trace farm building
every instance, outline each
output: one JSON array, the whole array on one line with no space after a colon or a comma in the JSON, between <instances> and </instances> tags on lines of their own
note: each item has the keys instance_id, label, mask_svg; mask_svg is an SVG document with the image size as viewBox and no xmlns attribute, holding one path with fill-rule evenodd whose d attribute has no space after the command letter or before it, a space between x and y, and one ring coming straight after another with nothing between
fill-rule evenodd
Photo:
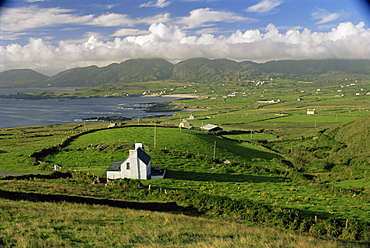
<instances>
[{"instance_id":1,"label":"farm building","mask_svg":"<svg viewBox=\"0 0 370 248\"><path fill-rule=\"evenodd\" d=\"M316 110L314 109L307 109L307 114L316 114Z\"/></svg>"},{"instance_id":2,"label":"farm building","mask_svg":"<svg viewBox=\"0 0 370 248\"><path fill-rule=\"evenodd\" d=\"M275 103L279 103L282 101L279 99L277 100L259 100L256 102L262 103L266 103L271 104Z\"/></svg>"},{"instance_id":3,"label":"farm building","mask_svg":"<svg viewBox=\"0 0 370 248\"><path fill-rule=\"evenodd\" d=\"M149 179L163 179L164 177L165 171L160 169L151 168L151 158L145 151L143 147L142 143L135 143L135 149L129 151L129 156L126 160L122 161L114 161L111 165L107 170L106 174L108 179L119 179L123 178L148 180Z\"/></svg>"},{"instance_id":4,"label":"farm building","mask_svg":"<svg viewBox=\"0 0 370 248\"><path fill-rule=\"evenodd\" d=\"M181 123L179 125L180 129L181 128L193 129L193 127L187 120L183 119Z\"/></svg>"},{"instance_id":5,"label":"farm building","mask_svg":"<svg viewBox=\"0 0 370 248\"><path fill-rule=\"evenodd\" d=\"M190 114L188 118L188 120L195 120L195 116L192 114Z\"/></svg>"},{"instance_id":6,"label":"farm building","mask_svg":"<svg viewBox=\"0 0 370 248\"><path fill-rule=\"evenodd\" d=\"M219 127L216 125L212 124L208 124L199 128L202 130L207 131L218 131L223 129Z\"/></svg>"}]
</instances>

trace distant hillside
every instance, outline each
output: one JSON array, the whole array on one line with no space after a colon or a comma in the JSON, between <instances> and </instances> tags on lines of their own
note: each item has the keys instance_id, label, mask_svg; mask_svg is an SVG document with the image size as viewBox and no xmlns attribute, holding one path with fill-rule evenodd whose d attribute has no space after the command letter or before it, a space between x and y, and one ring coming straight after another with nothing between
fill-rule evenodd
<instances>
[{"instance_id":1,"label":"distant hillside","mask_svg":"<svg viewBox=\"0 0 370 248\"><path fill-rule=\"evenodd\" d=\"M98 68L97 66L88 66L90 67L76 68L70 69L59 73L56 75L49 78L43 82L39 82L41 83L37 86L52 86L56 87L61 86L65 87L74 86L82 86L80 87L88 86L86 87L107 83L102 77L98 77L101 72L102 68Z\"/></svg>"},{"instance_id":2,"label":"distant hillside","mask_svg":"<svg viewBox=\"0 0 370 248\"><path fill-rule=\"evenodd\" d=\"M62 72L50 78L41 84L40 86L83 86L88 87L100 85L108 83L131 82L155 81L169 78L172 76L173 64L163 59L132 59L118 64L114 63L107 66L99 68L95 66L91 66L87 67L70 69Z\"/></svg>"},{"instance_id":3,"label":"distant hillside","mask_svg":"<svg viewBox=\"0 0 370 248\"><path fill-rule=\"evenodd\" d=\"M34 85L45 81L49 77L42 74L32 70L28 69L15 69L6 71L0 73L0 87L33 87Z\"/></svg>"},{"instance_id":4,"label":"distant hillside","mask_svg":"<svg viewBox=\"0 0 370 248\"><path fill-rule=\"evenodd\" d=\"M175 65L174 70L173 77L177 79L191 81L237 81L240 79L250 79L249 76L255 76L261 74L256 71L257 64L252 62L245 62L239 63L231 60L225 59L219 59L211 60L204 58L196 58L183 61Z\"/></svg>"},{"instance_id":5,"label":"distant hillside","mask_svg":"<svg viewBox=\"0 0 370 248\"><path fill-rule=\"evenodd\" d=\"M260 64L249 61L238 62L226 59L216 59L212 60L205 58L195 58L186 60L174 65L163 59L131 59L118 64L116 63L103 67L92 66L69 69L49 78L41 74L28 70L13 70L0 73L0 87L8 87L55 86L63 87L70 86L76 87L81 86L88 87L102 85L109 83L124 83L168 80L206 82L224 82L228 81L239 82L244 82L250 80L276 78L292 78L301 80L326 81L336 82L338 80L332 76L345 74L352 75L358 74L370 76L370 60L294 60L272 61ZM26 74L26 72L33 72L33 74ZM34 74L38 74L37 78Z\"/></svg>"},{"instance_id":6,"label":"distant hillside","mask_svg":"<svg viewBox=\"0 0 370 248\"><path fill-rule=\"evenodd\" d=\"M313 78L323 74L334 72L338 72L354 74L361 74L370 75L370 60L339 60L334 59L328 60L292 60L272 61L260 64L248 61L238 62L225 59L219 59L211 60L203 58L199 58L195 59L190 59L176 64L174 68L174 78L184 80L209 81L241 81L250 79L275 77L293 78L310 76Z\"/></svg>"},{"instance_id":7,"label":"distant hillside","mask_svg":"<svg viewBox=\"0 0 370 248\"><path fill-rule=\"evenodd\" d=\"M173 64L163 59L131 59L133 60L128 60L120 64L121 69L118 71L119 81L122 82L131 82L154 81L167 79L172 77L173 71Z\"/></svg>"},{"instance_id":8,"label":"distant hillside","mask_svg":"<svg viewBox=\"0 0 370 248\"><path fill-rule=\"evenodd\" d=\"M305 75L310 74L316 75L323 74L328 72L337 71L352 73L361 74L370 74L370 60L355 60L333 59L329 59L327 60L299 60L301 61L293 60L273 61L267 62L263 64L258 65L259 70L268 73L296 74L297 75L301 74Z\"/></svg>"}]
</instances>

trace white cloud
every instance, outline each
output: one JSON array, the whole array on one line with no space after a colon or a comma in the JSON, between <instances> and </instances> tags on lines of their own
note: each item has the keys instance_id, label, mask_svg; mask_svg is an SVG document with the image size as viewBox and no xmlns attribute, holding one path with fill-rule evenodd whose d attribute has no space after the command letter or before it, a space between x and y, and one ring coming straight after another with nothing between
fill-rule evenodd
<instances>
[{"instance_id":1,"label":"white cloud","mask_svg":"<svg viewBox=\"0 0 370 248\"><path fill-rule=\"evenodd\" d=\"M308 29L301 30L291 29L283 33L272 24L268 25L264 31L256 29L235 32L228 36L216 36L205 32L201 36L187 35L187 31L177 26L171 26L163 24L152 24L146 34L135 34L122 38L116 38L111 41L103 41L93 35L82 44L64 41L54 45L42 39L30 39L27 45L12 44L0 47L0 56L2 60L0 64L0 71L16 68L28 68L47 73L55 73L72 67L92 65L104 66L114 62L119 62L131 58L151 58L156 57L174 61L184 60L193 57L226 58L237 60L250 60L259 62L271 60L288 59L318 59L331 58L366 59L370 58L370 29L365 29L365 24L361 22L355 25L350 22L344 22L327 32L313 32ZM141 31L133 29L136 33ZM123 33L129 30L122 30Z\"/></svg>"},{"instance_id":2,"label":"white cloud","mask_svg":"<svg viewBox=\"0 0 370 248\"><path fill-rule=\"evenodd\" d=\"M178 22L179 24L183 24L184 25L188 28L193 28L205 26L210 26L213 25L209 23L222 22L227 22L248 21L252 21L253 19L240 16L237 15L231 12L227 12L211 10L210 8L199 8L201 9L196 9L191 11L189 16L187 17L181 18Z\"/></svg>"},{"instance_id":3,"label":"white cloud","mask_svg":"<svg viewBox=\"0 0 370 248\"><path fill-rule=\"evenodd\" d=\"M264 13L269 12L271 11L282 3L282 1L278 0L262 0L262 1L248 8L247 9L248 12L253 12Z\"/></svg>"},{"instance_id":4,"label":"white cloud","mask_svg":"<svg viewBox=\"0 0 370 248\"><path fill-rule=\"evenodd\" d=\"M32 3L37 2L42 2L46 0L26 0L26 2Z\"/></svg>"},{"instance_id":5,"label":"white cloud","mask_svg":"<svg viewBox=\"0 0 370 248\"><path fill-rule=\"evenodd\" d=\"M145 18L141 18L140 20L137 20L137 23L153 24L154 23L165 23L170 21L170 14L168 13L162 13L164 14L160 14L153 16L149 16Z\"/></svg>"},{"instance_id":6,"label":"white cloud","mask_svg":"<svg viewBox=\"0 0 370 248\"><path fill-rule=\"evenodd\" d=\"M130 18L129 17L128 15L124 14L108 13L110 14L105 14L92 19L90 22L89 22L85 24L96 26L103 26L107 27L122 26L122 25L127 26L133 26L135 22L135 21Z\"/></svg>"},{"instance_id":7,"label":"white cloud","mask_svg":"<svg viewBox=\"0 0 370 248\"><path fill-rule=\"evenodd\" d=\"M199 35L200 34L214 33L218 33L220 31L219 28L213 27L211 28L206 28L194 31L196 32L194 33Z\"/></svg>"},{"instance_id":8,"label":"white cloud","mask_svg":"<svg viewBox=\"0 0 370 248\"><path fill-rule=\"evenodd\" d=\"M91 4L87 7L91 7L103 9L111 9L117 5L114 4Z\"/></svg>"},{"instance_id":9,"label":"white cloud","mask_svg":"<svg viewBox=\"0 0 370 248\"><path fill-rule=\"evenodd\" d=\"M30 7L10 8L3 12L1 19L2 31L5 32L5 36L13 37L13 39L17 36L17 32L23 32L28 31L31 29L41 28L53 26L61 26L67 24L73 24L97 26L108 27L114 27L118 26L123 27L131 27L137 24L147 24L163 22L168 22L170 17L170 13L165 13L138 19L129 18L131 17L126 14L107 13L99 16L89 15L79 15L73 14L74 10L58 8L39 8L36 6L28 6Z\"/></svg>"},{"instance_id":10,"label":"white cloud","mask_svg":"<svg viewBox=\"0 0 370 248\"><path fill-rule=\"evenodd\" d=\"M312 13L312 17L316 20L318 20L319 21L315 23L318 24L323 24L334 21L341 17L344 14L339 12L335 13L331 13L324 9L318 9L318 10Z\"/></svg>"},{"instance_id":11,"label":"white cloud","mask_svg":"<svg viewBox=\"0 0 370 248\"><path fill-rule=\"evenodd\" d=\"M172 3L170 1L164 0L158 0L155 2L151 1L147 3L142 4L138 7L152 7L163 8L168 6Z\"/></svg>"},{"instance_id":12,"label":"white cloud","mask_svg":"<svg viewBox=\"0 0 370 248\"><path fill-rule=\"evenodd\" d=\"M68 24L85 23L92 20L93 15L78 16L71 14L72 11L68 9L56 8L39 8L35 6L29 6L31 7L10 8L3 12L1 20L2 24L2 31L15 32L23 31L36 28L43 27L53 26L61 24Z\"/></svg>"},{"instance_id":13,"label":"white cloud","mask_svg":"<svg viewBox=\"0 0 370 248\"><path fill-rule=\"evenodd\" d=\"M123 28L118 30L113 34L110 36L116 37L131 36L135 36L140 35L147 34L150 32L146 30L135 29Z\"/></svg>"}]
</instances>

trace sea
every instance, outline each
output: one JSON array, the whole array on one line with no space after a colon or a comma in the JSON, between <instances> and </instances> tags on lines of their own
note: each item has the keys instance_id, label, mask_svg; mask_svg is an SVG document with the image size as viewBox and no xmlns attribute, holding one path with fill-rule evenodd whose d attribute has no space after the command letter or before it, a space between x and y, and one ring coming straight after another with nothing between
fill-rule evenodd
<instances>
[{"instance_id":1,"label":"sea","mask_svg":"<svg viewBox=\"0 0 370 248\"><path fill-rule=\"evenodd\" d=\"M180 98L172 97L147 97L105 98L67 99L69 98L55 99L46 99L28 100L0 98L0 128L4 128L47 125L71 123L78 123L83 122L83 119L91 119L99 117L122 116L133 120L137 120L145 117L154 116L172 115L174 112L154 112L156 113L145 112L145 108L156 102L166 102ZM80 88L0 88L0 95L6 95L18 92L25 93L29 92L46 90L51 91L60 90L64 91L67 90L72 91Z\"/></svg>"}]
</instances>

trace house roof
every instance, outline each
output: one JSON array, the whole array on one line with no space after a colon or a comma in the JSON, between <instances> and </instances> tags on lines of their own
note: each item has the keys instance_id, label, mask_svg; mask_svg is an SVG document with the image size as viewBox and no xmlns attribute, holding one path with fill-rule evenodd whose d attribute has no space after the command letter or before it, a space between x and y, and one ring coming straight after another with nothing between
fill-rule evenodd
<instances>
[{"instance_id":1,"label":"house roof","mask_svg":"<svg viewBox=\"0 0 370 248\"><path fill-rule=\"evenodd\" d=\"M200 127L200 129L209 131L220 127L216 126L218 125L211 124L207 124L207 125Z\"/></svg>"},{"instance_id":2,"label":"house roof","mask_svg":"<svg viewBox=\"0 0 370 248\"><path fill-rule=\"evenodd\" d=\"M120 171L120 167L123 162L124 161L117 161L113 162L107 170L110 171Z\"/></svg>"},{"instance_id":3,"label":"house roof","mask_svg":"<svg viewBox=\"0 0 370 248\"><path fill-rule=\"evenodd\" d=\"M137 148L137 154L138 158L142 161L147 165L148 165L151 159L151 157L141 148Z\"/></svg>"}]
</instances>

